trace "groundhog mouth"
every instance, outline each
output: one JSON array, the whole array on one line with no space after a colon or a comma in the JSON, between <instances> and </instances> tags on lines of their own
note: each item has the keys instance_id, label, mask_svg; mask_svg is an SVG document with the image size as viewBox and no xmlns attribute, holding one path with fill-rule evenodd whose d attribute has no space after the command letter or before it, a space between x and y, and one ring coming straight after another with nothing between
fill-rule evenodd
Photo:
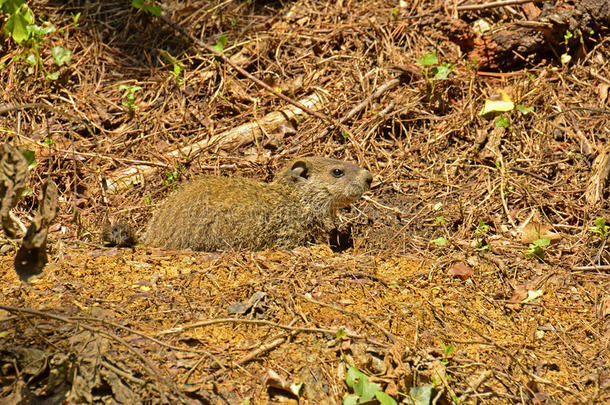
<instances>
[{"instance_id":1,"label":"groundhog mouth","mask_svg":"<svg viewBox=\"0 0 610 405\"><path fill-rule=\"evenodd\" d=\"M345 208L349 206L354 202L358 201L362 196L366 190L358 189L348 190L348 193L341 196L343 198L337 198L334 204L334 209L340 209Z\"/></svg>"}]
</instances>

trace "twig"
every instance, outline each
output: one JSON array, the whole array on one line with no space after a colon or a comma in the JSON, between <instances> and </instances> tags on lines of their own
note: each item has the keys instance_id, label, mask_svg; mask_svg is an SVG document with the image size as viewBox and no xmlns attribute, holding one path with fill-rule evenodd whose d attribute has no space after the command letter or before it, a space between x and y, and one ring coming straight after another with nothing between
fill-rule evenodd
<instances>
[{"instance_id":1,"label":"twig","mask_svg":"<svg viewBox=\"0 0 610 405\"><path fill-rule=\"evenodd\" d=\"M536 179L547 183L548 184L553 184L553 181L541 176L526 170L518 167L512 167L509 169L518 173L525 174L532 177Z\"/></svg>"},{"instance_id":2,"label":"twig","mask_svg":"<svg viewBox=\"0 0 610 405\"><path fill-rule=\"evenodd\" d=\"M484 9L501 7L513 5L517 5L527 3L532 3L541 2L544 0L502 0L488 3L467 5L461 5L454 8L459 11L478 10Z\"/></svg>"},{"instance_id":3,"label":"twig","mask_svg":"<svg viewBox=\"0 0 610 405\"><path fill-rule=\"evenodd\" d=\"M191 329L222 323L234 323L239 324L239 323L259 325L269 326L293 332L320 333L336 336L337 330L335 329L309 328L288 326L265 320L255 320L235 318L219 318L217 319L213 319L197 322L192 324L173 328L158 332L155 336L162 336L170 334L179 333ZM356 334L347 332L347 337L366 340L366 337Z\"/></svg>"},{"instance_id":4,"label":"twig","mask_svg":"<svg viewBox=\"0 0 610 405\"><path fill-rule=\"evenodd\" d=\"M286 341L287 337L280 337L267 344L262 345L257 349L253 351L234 364L239 366L244 364L277 347ZM216 378L225 371L225 369L221 369L205 377L200 381L195 384L200 384L210 380Z\"/></svg>"},{"instance_id":5,"label":"twig","mask_svg":"<svg viewBox=\"0 0 610 405\"><path fill-rule=\"evenodd\" d=\"M576 271L610 271L610 265L593 265L591 266L575 266L571 268L571 270Z\"/></svg>"}]
</instances>

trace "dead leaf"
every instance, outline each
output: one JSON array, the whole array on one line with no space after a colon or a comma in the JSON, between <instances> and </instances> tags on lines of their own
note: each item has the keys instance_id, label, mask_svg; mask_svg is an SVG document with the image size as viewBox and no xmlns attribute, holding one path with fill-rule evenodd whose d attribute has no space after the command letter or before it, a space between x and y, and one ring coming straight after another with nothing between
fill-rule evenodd
<instances>
[{"instance_id":1,"label":"dead leaf","mask_svg":"<svg viewBox=\"0 0 610 405\"><path fill-rule=\"evenodd\" d=\"M528 297L528 291L527 289L520 286L514 290L513 294L509 300L510 303L517 303L521 302Z\"/></svg>"},{"instance_id":2,"label":"dead leaf","mask_svg":"<svg viewBox=\"0 0 610 405\"><path fill-rule=\"evenodd\" d=\"M28 171L28 164L24 156L21 151L6 142L0 149L0 217L4 231L8 237L13 238L17 237L17 228L9 215L10 211L17 203L20 198L22 193L25 188Z\"/></svg>"},{"instance_id":3,"label":"dead leaf","mask_svg":"<svg viewBox=\"0 0 610 405\"><path fill-rule=\"evenodd\" d=\"M541 239L549 239L552 241L557 241L561 239L561 235L552 231L552 227L550 225L531 221L527 223L523 228L521 236L521 242L524 244L528 244L532 243L536 240Z\"/></svg>"},{"instance_id":4,"label":"dead leaf","mask_svg":"<svg viewBox=\"0 0 610 405\"><path fill-rule=\"evenodd\" d=\"M466 280L470 278L471 278L474 273L474 271L466 264L462 262L459 262L455 264L449 269L449 274L455 277L459 277L462 280Z\"/></svg>"},{"instance_id":5,"label":"dead leaf","mask_svg":"<svg viewBox=\"0 0 610 405\"><path fill-rule=\"evenodd\" d=\"M50 223L54 220L57 215L58 193L57 187L54 182L49 180L43 185L42 192L42 198L40 199L38 212L32 221L23 240L22 245L17 252L14 262L15 270L22 281L28 282L30 278L41 273L45 265L48 261L46 247L48 230Z\"/></svg>"}]
</instances>

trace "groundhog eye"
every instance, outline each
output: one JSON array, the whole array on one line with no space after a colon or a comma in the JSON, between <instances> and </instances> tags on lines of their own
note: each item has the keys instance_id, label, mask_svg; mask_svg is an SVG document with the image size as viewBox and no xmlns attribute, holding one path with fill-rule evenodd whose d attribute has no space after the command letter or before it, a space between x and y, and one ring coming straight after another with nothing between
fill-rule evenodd
<instances>
[{"instance_id":1,"label":"groundhog eye","mask_svg":"<svg viewBox=\"0 0 610 405\"><path fill-rule=\"evenodd\" d=\"M344 175L344 171L340 169L333 169L332 171L332 175L337 178L339 178L343 176Z\"/></svg>"}]
</instances>

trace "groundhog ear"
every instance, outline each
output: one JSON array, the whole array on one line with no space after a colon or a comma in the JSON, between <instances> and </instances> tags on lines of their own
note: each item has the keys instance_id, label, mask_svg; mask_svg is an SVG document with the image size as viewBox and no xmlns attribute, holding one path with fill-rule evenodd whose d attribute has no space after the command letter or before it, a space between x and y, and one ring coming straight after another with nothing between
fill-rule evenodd
<instances>
[{"instance_id":1,"label":"groundhog ear","mask_svg":"<svg viewBox=\"0 0 610 405\"><path fill-rule=\"evenodd\" d=\"M309 178L310 174L310 169L308 164L304 161L297 161L295 162L294 162L291 168L291 175L292 177L295 181L301 178L305 179Z\"/></svg>"}]
</instances>

